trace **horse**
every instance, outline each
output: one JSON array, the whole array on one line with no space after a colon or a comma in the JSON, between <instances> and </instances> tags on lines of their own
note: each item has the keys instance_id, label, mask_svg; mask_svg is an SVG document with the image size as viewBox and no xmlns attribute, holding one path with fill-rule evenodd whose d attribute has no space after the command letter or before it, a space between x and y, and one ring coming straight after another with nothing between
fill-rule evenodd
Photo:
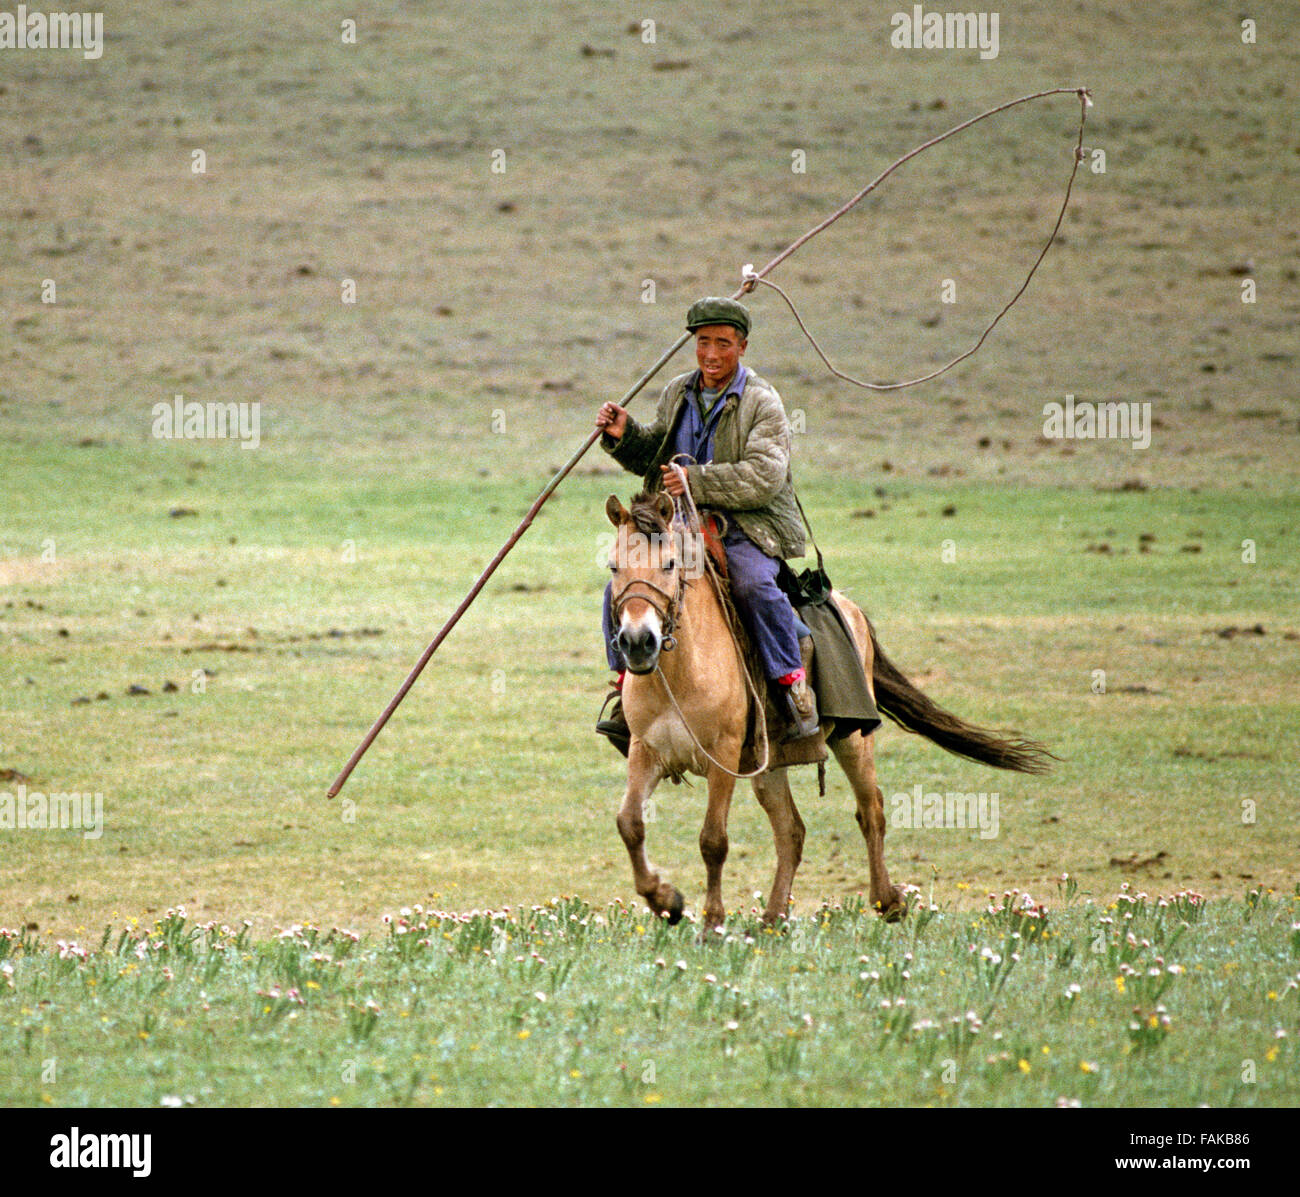
<instances>
[{"instance_id":1,"label":"horse","mask_svg":"<svg viewBox=\"0 0 1300 1197\"><path fill-rule=\"evenodd\" d=\"M738 773L754 702L761 722L763 699L747 670L744 651L730 629L720 583L707 568L698 534L673 524L674 502L663 491L635 496L630 510L611 494L605 512L617 531L609 561L617 646L628 668L622 690L623 711L630 730L626 789L615 821L631 861L635 887L654 915L677 924L685 909L683 894L648 863L645 847L644 804L663 777L695 774L707 779L707 805L699 843L707 875L702 925L709 932L723 927L722 873L728 850L727 821L736 779L747 775L774 832L777 866L762 922L771 926L787 916L792 884L802 856L806 829L796 808L784 768L766 768L766 756L751 774ZM972 726L941 708L922 693L882 654L871 623L856 604L834 589L830 596L848 623L876 706L895 722L958 755L996 767L1028 773L1046 773L1052 755L1036 741ZM891 882L884 858L885 813L875 769L872 738L858 730L836 737L829 721L822 722L828 744L849 781L856 800L856 820L865 839L870 872L870 903L885 920L896 921L908 912L904 889Z\"/></svg>"}]
</instances>

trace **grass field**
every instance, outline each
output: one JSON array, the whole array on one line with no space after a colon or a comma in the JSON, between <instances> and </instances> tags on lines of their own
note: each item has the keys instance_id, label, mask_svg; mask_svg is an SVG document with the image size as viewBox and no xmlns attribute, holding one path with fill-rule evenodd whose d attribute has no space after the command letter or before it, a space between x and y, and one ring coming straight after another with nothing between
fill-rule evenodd
<instances>
[{"instance_id":1,"label":"grass field","mask_svg":"<svg viewBox=\"0 0 1300 1197\"><path fill-rule=\"evenodd\" d=\"M888 11L707 5L682 15L611 4L476 5L473 16L394 2L360 18L354 46L315 4L135 5L105 10L105 55L0 50L0 766L0 907L15 987L0 986L1 1102L152 1105L165 1093L247 1105L280 1059L293 1061L272 1101L643 1102L650 1090L611 1079L618 1063L670 1058L662 1101L829 1102L1294 1104L1293 894L1300 876L1298 436L1294 14L1283 3L1257 5L1255 42L1220 5L1186 0L1151 13L1095 4L1004 7L999 55L891 50ZM992 104L1048 86L1091 86L1088 149L1064 231L1023 299L971 361L926 387L869 396L829 377L776 300L758 294L747 362L777 386L797 423L795 479L836 583L868 610L894 662L959 715L1041 738L1063 759L1045 779L971 766L887 725L876 748L886 801L915 789L999 794L999 833L891 826L885 848L894 880L919 885L941 910L926 926L883 929L853 911L867 868L846 784L833 768L824 799L809 769L792 778L809 836L794 895L808 954L782 936L764 958L743 943L752 893L771 882L771 831L755 802L736 802L724 888L737 939L720 950L645 924L614 823L623 763L590 731L606 682L598 631L604 498L636 487L595 450L550 502L332 804L323 792L417 656L591 422L674 338L691 299L735 289L743 262L764 262L908 148ZM923 373L967 347L1018 284L1049 230L1067 176L1077 103L1069 96L983 124L915 161L778 271L838 366L882 380ZM1027 950L989 1013L1014 1067L983 1039L941 1083L925 1034L891 1029L856 977L915 952L917 1015L941 1022L987 996L961 953L1001 928L978 923L988 890L1051 895L1065 871L1097 905L1052 911L1052 941ZM1210 899L1169 957L1187 968L1163 998L1174 1022L1160 1077L1134 1068L1116 960L1081 948L1125 882L1156 897L1190 889ZM432 928L451 948L403 957L380 918L417 905L427 911L510 910L547 966L470 952L487 918ZM659 791L647 849L694 906L702 893L700 785ZM352 928L363 941L308 1007L258 1014L257 989L297 987L308 944L291 926ZM1151 443L1044 437L1045 403L1150 403ZM3 797L19 790L103 794L103 835L4 826ZM155 405L185 400L258 404L259 440L156 437ZM608 918L604 945L519 915L564 896L561 911ZM185 908L164 957L116 939ZM893 1080L867 1092L849 1065L866 1044ZM704 974L730 975L761 1018L742 1020ZM1077 976L1095 1025L1052 1004ZM370 995L384 1011L368 1039L352 1026ZM465 1055L481 1007L487 1064ZM63 1080L43 1086L36 1064L53 1053ZM193 1010L209 982L215 1035ZM358 1061L356 1088L335 1084L343 1058ZM669 991L657 955L688 969ZM1238 1084L1243 1059L1261 1061L1258 1084Z\"/></svg>"},{"instance_id":2,"label":"grass field","mask_svg":"<svg viewBox=\"0 0 1300 1197\"><path fill-rule=\"evenodd\" d=\"M0 1083L12 1102L84 1106L337 1105L1098 1105L1251 1107L1293 1105L1300 1096L1295 1058L1299 895L1279 901L1252 890L1245 901L1207 904L1185 891L1160 900L1124 887L1110 904L1070 904L1074 887L1064 884L1058 913L1026 912L1018 895L991 896L982 913L946 914L922 898L905 928L890 927L858 903L827 905L776 934L751 915L735 917L715 943L702 944L689 924L671 928L614 902L600 911L572 898L523 909L460 915L405 907L381 938L294 924L270 940L253 937L247 926L197 925L174 909L151 925L110 927L92 944L60 942L54 953L0 936L0 979L12 988Z\"/></svg>"}]
</instances>

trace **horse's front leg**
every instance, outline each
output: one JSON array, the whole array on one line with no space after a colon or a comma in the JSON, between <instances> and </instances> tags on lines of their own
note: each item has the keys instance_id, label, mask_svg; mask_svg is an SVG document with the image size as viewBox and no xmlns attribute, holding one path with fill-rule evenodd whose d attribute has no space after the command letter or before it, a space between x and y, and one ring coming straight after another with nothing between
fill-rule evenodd
<instances>
[{"instance_id":1,"label":"horse's front leg","mask_svg":"<svg viewBox=\"0 0 1300 1197\"><path fill-rule=\"evenodd\" d=\"M627 788L616 820L619 832L627 848L633 869L635 887L657 917L666 917L671 925L680 921L684 908L684 897L675 887L661 879L649 864L645 851L644 803L663 776L663 769L655 755L648 750L640 739L632 738L629 753Z\"/></svg>"},{"instance_id":2,"label":"horse's front leg","mask_svg":"<svg viewBox=\"0 0 1300 1197\"><path fill-rule=\"evenodd\" d=\"M715 765L710 765L707 776L708 786L708 804L704 823L700 836L700 849L706 868L706 893L704 909L704 930L708 932L721 927L726 919L721 884L723 867L728 853L727 823L735 779L731 774Z\"/></svg>"}]
</instances>

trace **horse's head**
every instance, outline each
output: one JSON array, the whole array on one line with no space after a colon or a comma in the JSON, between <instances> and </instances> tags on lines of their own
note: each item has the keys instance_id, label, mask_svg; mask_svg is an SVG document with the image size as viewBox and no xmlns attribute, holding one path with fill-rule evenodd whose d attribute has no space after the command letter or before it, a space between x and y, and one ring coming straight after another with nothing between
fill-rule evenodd
<instances>
[{"instance_id":1,"label":"horse's head","mask_svg":"<svg viewBox=\"0 0 1300 1197\"><path fill-rule=\"evenodd\" d=\"M660 652L673 647L673 630L678 615L689 563L682 536L672 529L673 503L667 494L660 492L654 495L641 494L634 498L630 512L613 494L606 503L606 513L618 532L608 563L612 576L611 605L618 629L614 643L632 673L647 674L657 667Z\"/></svg>"}]
</instances>

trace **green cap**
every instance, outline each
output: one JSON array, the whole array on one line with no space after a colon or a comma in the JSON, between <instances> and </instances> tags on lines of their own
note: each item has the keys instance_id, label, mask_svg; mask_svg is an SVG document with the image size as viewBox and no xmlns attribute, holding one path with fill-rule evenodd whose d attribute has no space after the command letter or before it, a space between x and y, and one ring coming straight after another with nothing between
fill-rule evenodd
<instances>
[{"instance_id":1,"label":"green cap","mask_svg":"<svg viewBox=\"0 0 1300 1197\"><path fill-rule=\"evenodd\" d=\"M742 338L747 339L750 327L750 318L748 310L741 304L731 299L723 297L707 297L699 300L691 306L687 313L686 328L692 332L703 326L722 324L731 325L740 331Z\"/></svg>"}]
</instances>

